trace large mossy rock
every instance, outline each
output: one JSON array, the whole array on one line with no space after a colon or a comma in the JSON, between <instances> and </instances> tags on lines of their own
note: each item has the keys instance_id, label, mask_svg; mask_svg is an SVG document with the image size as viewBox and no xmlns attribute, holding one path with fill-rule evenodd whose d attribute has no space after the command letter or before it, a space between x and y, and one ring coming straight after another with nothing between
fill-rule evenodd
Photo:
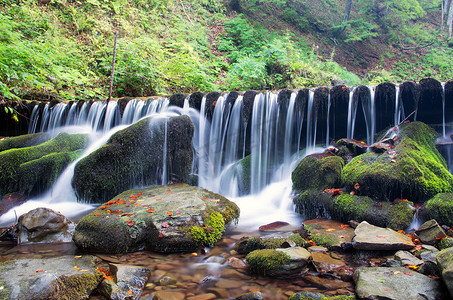
<instances>
[{"instance_id":1,"label":"large mossy rock","mask_svg":"<svg viewBox=\"0 0 453 300\"><path fill-rule=\"evenodd\" d=\"M349 163L343 169L347 189L352 191L358 182L360 187L358 191L361 195L369 196L380 201L390 200L392 201L396 198L405 198L411 201L424 201L441 192L452 192L453 176L449 173L444 159L437 150L434 143L437 133L426 124L418 122L401 125L397 138L394 138L397 142L393 150L385 152L381 154L370 152L357 156Z\"/></svg>"},{"instance_id":2,"label":"large mossy rock","mask_svg":"<svg viewBox=\"0 0 453 300\"><path fill-rule=\"evenodd\" d=\"M234 203L219 195L208 191L204 189L183 184L174 184L174 185L154 187L140 190L129 190L115 197L82 219L76 227L73 239L78 247L85 250L108 253L119 253L130 252L145 249L161 252L194 252L203 245L208 246L213 244L222 237L225 226L239 217L239 209Z\"/></svg>"},{"instance_id":3,"label":"large mossy rock","mask_svg":"<svg viewBox=\"0 0 453 300\"><path fill-rule=\"evenodd\" d=\"M427 202L425 206L421 208L420 215L424 220L435 219L438 223L442 225L446 225L453 228L453 193L440 193L435 196L429 200Z\"/></svg>"},{"instance_id":4,"label":"large mossy rock","mask_svg":"<svg viewBox=\"0 0 453 300\"><path fill-rule=\"evenodd\" d=\"M83 134L74 134L60 133L54 138L48 141L35 146L18 148L13 148L0 152L0 195L16 192L23 194L36 194L50 188L55 182L57 178L66 167L81 154L82 149L87 145L87 136Z\"/></svg>"},{"instance_id":5,"label":"large mossy rock","mask_svg":"<svg viewBox=\"0 0 453 300\"><path fill-rule=\"evenodd\" d=\"M102 278L102 273L97 270L96 266L98 259L94 256L80 256L76 257L64 256L64 257L45 259L23 259L10 261L0 264L0 299L49 299L53 300L62 299L88 299L93 290L98 286Z\"/></svg>"},{"instance_id":6,"label":"large mossy rock","mask_svg":"<svg viewBox=\"0 0 453 300\"><path fill-rule=\"evenodd\" d=\"M437 263L441 271L442 277L443 280L449 291L451 296L453 297L453 248L448 248L439 252L436 256Z\"/></svg>"},{"instance_id":7,"label":"large mossy rock","mask_svg":"<svg viewBox=\"0 0 453 300\"><path fill-rule=\"evenodd\" d=\"M369 197L352 195L346 193L333 197L329 193L312 191L305 191L294 200L296 207L296 211L303 215L305 219L329 218L344 222L348 222L349 220L366 221L376 226L387 227L397 230L405 229L411 224L415 212L411 202L398 200L391 202L379 202L375 201Z\"/></svg>"},{"instance_id":8,"label":"large mossy rock","mask_svg":"<svg viewBox=\"0 0 453 300\"><path fill-rule=\"evenodd\" d=\"M126 190L138 186L145 186L161 184L162 180L164 155L166 156L168 180L172 182L187 182L191 168L193 155L192 150L192 140L194 127L189 117L181 116L166 118L156 116L144 119L114 134L105 145L81 160L76 166L72 183L78 198L84 201L96 203L101 203Z\"/></svg>"},{"instance_id":9,"label":"large mossy rock","mask_svg":"<svg viewBox=\"0 0 453 300\"><path fill-rule=\"evenodd\" d=\"M328 188L341 187L343 184L343 171L344 161L341 157L333 156L326 157L319 159L308 156L302 159L292 173L292 180L294 189L300 191L312 189L319 190Z\"/></svg>"}]
</instances>

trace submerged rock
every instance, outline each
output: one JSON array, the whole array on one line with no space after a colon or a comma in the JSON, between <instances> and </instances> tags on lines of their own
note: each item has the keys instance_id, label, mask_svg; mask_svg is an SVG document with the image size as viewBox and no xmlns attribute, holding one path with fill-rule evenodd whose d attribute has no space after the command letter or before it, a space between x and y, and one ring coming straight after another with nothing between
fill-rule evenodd
<instances>
[{"instance_id":1,"label":"submerged rock","mask_svg":"<svg viewBox=\"0 0 453 300\"><path fill-rule=\"evenodd\" d=\"M59 174L74 160L81 154L80 150L86 146L87 142L87 136L83 134L74 134L60 133L55 138L35 146L11 149L0 152L0 195L16 192L27 195L44 191L51 187L55 182Z\"/></svg>"},{"instance_id":2,"label":"submerged rock","mask_svg":"<svg viewBox=\"0 0 453 300\"><path fill-rule=\"evenodd\" d=\"M138 299L141 294L150 275L150 270L144 267L119 264L109 264L110 270L110 274L117 280L104 279L99 287L99 291L111 299L115 300L134 299Z\"/></svg>"},{"instance_id":3,"label":"submerged rock","mask_svg":"<svg viewBox=\"0 0 453 300\"><path fill-rule=\"evenodd\" d=\"M355 249L364 250L412 250L415 246L411 239L405 235L388 228L383 228L371 225L368 222L364 221L356 228L354 232L353 245Z\"/></svg>"},{"instance_id":4,"label":"submerged rock","mask_svg":"<svg viewBox=\"0 0 453 300\"><path fill-rule=\"evenodd\" d=\"M132 252L140 249L144 249L162 252L194 252L203 245L210 246L220 239L226 225L232 222L239 217L239 209L235 204L224 197L201 188L182 184L167 185L138 190L130 190L118 195L85 217L78 223L74 235L74 241L79 248L98 252L115 253Z\"/></svg>"},{"instance_id":5,"label":"submerged rock","mask_svg":"<svg viewBox=\"0 0 453 300\"><path fill-rule=\"evenodd\" d=\"M114 134L105 145L83 159L76 165L72 182L74 188L79 198L92 203L101 203L126 190L138 186L145 186L159 184L163 181L162 177L164 172L163 165L165 151L168 180L172 182L187 182L192 164L192 139L194 128L190 118L186 116L177 116L168 118L148 117ZM164 150L165 137L167 146Z\"/></svg>"},{"instance_id":6,"label":"submerged rock","mask_svg":"<svg viewBox=\"0 0 453 300\"><path fill-rule=\"evenodd\" d=\"M72 257L66 256L62 257L49 259L25 259L10 261L0 264L0 299L87 299L93 290L97 287L100 282L103 274L96 270L97 257L91 256Z\"/></svg>"},{"instance_id":7,"label":"submerged rock","mask_svg":"<svg viewBox=\"0 0 453 300\"><path fill-rule=\"evenodd\" d=\"M341 249L345 248L345 243L351 243L354 232L354 230L348 225L343 224L337 221L332 220L320 219L316 219L312 220L304 221L304 228L310 232L310 239L317 245L326 247L330 249L335 248Z\"/></svg>"},{"instance_id":8,"label":"submerged rock","mask_svg":"<svg viewBox=\"0 0 453 300\"><path fill-rule=\"evenodd\" d=\"M359 299L383 299L396 300L405 299L409 300L428 299L442 299L441 285L438 281L429 277L407 269L402 267L360 267L355 271L353 276L356 287L356 293Z\"/></svg>"},{"instance_id":9,"label":"submerged rock","mask_svg":"<svg viewBox=\"0 0 453 300\"><path fill-rule=\"evenodd\" d=\"M72 242L72 235L75 226L73 222L61 214L47 208L37 208L19 217L17 226L18 230L18 243L33 243L40 242L44 243L61 242Z\"/></svg>"},{"instance_id":10,"label":"submerged rock","mask_svg":"<svg viewBox=\"0 0 453 300\"><path fill-rule=\"evenodd\" d=\"M453 176L449 173L444 159L435 147L434 140L438 134L426 124L419 122L415 122L399 126L400 131L394 140L398 140L393 149L380 154L369 152L356 157L344 167L343 171L345 179L345 184L348 190L353 190L357 183L359 187L359 195L369 196L380 201L392 201L396 198L405 198L411 201L424 201L441 192L452 192Z\"/></svg>"}]
</instances>

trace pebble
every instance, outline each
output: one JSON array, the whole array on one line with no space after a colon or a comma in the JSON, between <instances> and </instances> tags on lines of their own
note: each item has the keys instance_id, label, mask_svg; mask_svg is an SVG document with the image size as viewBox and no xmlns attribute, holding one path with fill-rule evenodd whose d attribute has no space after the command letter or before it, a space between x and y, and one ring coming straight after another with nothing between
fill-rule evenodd
<instances>
[{"instance_id":1,"label":"pebble","mask_svg":"<svg viewBox=\"0 0 453 300\"><path fill-rule=\"evenodd\" d=\"M206 293L204 294L200 294L195 296L189 297L187 297L187 300L210 300L215 299L218 297L215 294L211 293Z\"/></svg>"}]
</instances>

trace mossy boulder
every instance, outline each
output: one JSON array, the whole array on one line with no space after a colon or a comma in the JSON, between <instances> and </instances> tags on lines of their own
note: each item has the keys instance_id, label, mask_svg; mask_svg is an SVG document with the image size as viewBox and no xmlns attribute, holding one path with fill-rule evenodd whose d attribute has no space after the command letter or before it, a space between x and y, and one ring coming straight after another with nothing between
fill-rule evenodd
<instances>
[{"instance_id":1,"label":"mossy boulder","mask_svg":"<svg viewBox=\"0 0 453 300\"><path fill-rule=\"evenodd\" d=\"M49 140L53 137L48 133L35 133L33 134L27 134L14 137L8 137L0 140L0 152L10 149L15 148L20 148L36 146Z\"/></svg>"},{"instance_id":2,"label":"mossy boulder","mask_svg":"<svg viewBox=\"0 0 453 300\"><path fill-rule=\"evenodd\" d=\"M285 264L289 264L291 260L289 255L280 251L273 249L262 249L253 251L246 256L246 260L249 266L251 271L260 275L266 276L267 275L271 276L277 274L283 270Z\"/></svg>"},{"instance_id":3,"label":"mossy boulder","mask_svg":"<svg viewBox=\"0 0 453 300\"><path fill-rule=\"evenodd\" d=\"M343 171L344 161L341 157L333 156L326 157L319 159L307 156L308 157L303 158L292 173L292 180L294 189L301 191L312 189L319 190L336 187L341 187L343 184Z\"/></svg>"},{"instance_id":4,"label":"mossy boulder","mask_svg":"<svg viewBox=\"0 0 453 300\"><path fill-rule=\"evenodd\" d=\"M321 293L318 293L305 291L303 292L299 292L292 294L289 298L289 300L355 300L357 296L353 295L345 295L331 296L327 296Z\"/></svg>"},{"instance_id":5,"label":"mossy boulder","mask_svg":"<svg viewBox=\"0 0 453 300\"><path fill-rule=\"evenodd\" d=\"M77 224L73 239L78 247L85 250L108 253L119 253L130 252L144 249L161 252L192 252L197 250L202 246L210 246L220 239L227 225L233 222L239 217L239 209L235 204L224 197L201 188L182 184L167 185L138 190L129 190L118 195L91 213L87 215Z\"/></svg>"},{"instance_id":6,"label":"mossy boulder","mask_svg":"<svg viewBox=\"0 0 453 300\"><path fill-rule=\"evenodd\" d=\"M267 236L261 237L257 237L245 238L241 240L236 244L238 253L245 255L255 250L266 249L272 249L283 248L285 244L292 244L295 246L300 246L302 247L306 245L306 240L299 235L301 234L289 232L291 233L279 234L274 234Z\"/></svg>"},{"instance_id":7,"label":"mossy boulder","mask_svg":"<svg viewBox=\"0 0 453 300\"><path fill-rule=\"evenodd\" d=\"M349 220L366 221L376 226L387 227L398 230L407 228L411 224L415 212L410 201L395 200L394 202L377 202L369 197L352 195L345 193L333 198L329 193L310 191L306 191L294 200L296 207L296 211L300 213L307 219L314 219L322 217L329 218L343 222L348 222Z\"/></svg>"},{"instance_id":8,"label":"mossy boulder","mask_svg":"<svg viewBox=\"0 0 453 300\"><path fill-rule=\"evenodd\" d=\"M192 147L192 140L194 127L189 117L181 116L166 118L156 116L146 118L114 134L106 144L83 159L76 165L72 182L75 191L80 200L93 203L101 203L126 190L138 186L146 186L160 184L164 181L179 182L184 182L188 180L193 158ZM166 156L166 170L167 178L163 180L164 168L164 156Z\"/></svg>"},{"instance_id":9,"label":"mossy boulder","mask_svg":"<svg viewBox=\"0 0 453 300\"><path fill-rule=\"evenodd\" d=\"M98 259L94 256L87 255L77 257L65 256L57 258L43 259L27 259L13 260L0 264L0 299L88 299L90 295L100 283L102 278L102 273L97 270Z\"/></svg>"},{"instance_id":10,"label":"mossy boulder","mask_svg":"<svg viewBox=\"0 0 453 300\"><path fill-rule=\"evenodd\" d=\"M428 201L421 211L421 215L425 220L434 219L441 225L446 225L453 228L453 193L439 193Z\"/></svg>"},{"instance_id":11,"label":"mossy boulder","mask_svg":"<svg viewBox=\"0 0 453 300\"><path fill-rule=\"evenodd\" d=\"M87 136L83 134L74 134L60 133L54 138L48 141L35 146L10 149L0 152L0 195L16 192L23 194L35 194L43 191L53 185L57 178L70 162L76 159L87 143Z\"/></svg>"},{"instance_id":12,"label":"mossy boulder","mask_svg":"<svg viewBox=\"0 0 453 300\"><path fill-rule=\"evenodd\" d=\"M408 199L415 202L424 201L441 192L452 192L453 176L449 173L444 159L437 150L434 143L437 133L426 124L418 122L401 125L398 135L394 140L396 141L394 148L381 154L370 152L357 156L343 168L346 188L352 190L359 186L358 191L359 195L367 196L380 201L392 201L396 198Z\"/></svg>"}]
</instances>

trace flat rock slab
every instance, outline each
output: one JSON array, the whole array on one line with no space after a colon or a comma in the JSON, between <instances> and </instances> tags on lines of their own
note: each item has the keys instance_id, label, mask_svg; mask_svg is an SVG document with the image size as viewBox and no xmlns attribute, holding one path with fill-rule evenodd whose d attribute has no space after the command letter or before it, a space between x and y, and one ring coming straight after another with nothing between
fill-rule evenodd
<instances>
[{"instance_id":1,"label":"flat rock slab","mask_svg":"<svg viewBox=\"0 0 453 300\"><path fill-rule=\"evenodd\" d=\"M186 184L176 184L165 186L160 186L137 190L129 190L118 195L82 219L76 227L73 240L79 248L92 251L107 253L122 253L146 249L161 252L194 252L201 246L199 242L194 240L191 234L191 228L195 226L207 234L213 229L205 223L208 217L218 211L226 224L239 217L239 209L236 204L222 196L198 187L191 186Z\"/></svg>"},{"instance_id":2,"label":"flat rock slab","mask_svg":"<svg viewBox=\"0 0 453 300\"><path fill-rule=\"evenodd\" d=\"M94 256L86 255L88 256L67 256L49 259L27 259L10 261L0 264L0 299L86 299L101 281L102 273L96 270L96 264L99 260Z\"/></svg>"},{"instance_id":3,"label":"flat rock slab","mask_svg":"<svg viewBox=\"0 0 453 300\"><path fill-rule=\"evenodd\" d=\"M402 267L361 267L356 270L353 277L356 287L356 293L359 299L367 299L372 300L376 299L401 300L438 299L443 299L440 282L437 280Z\"/></svg>"},{"instance_id":4,"label":"flat rock slab","mask_svg":"<svg viewBox=\"0 0 453 300\"><path fill-rule=\"evenodd\" d=\"M341 247L341 244L346 243L351 243L354 233L354 229L348 225L334 220L320 219L314 219L312 220L304 221L304 225L308 227L312 236L325 236L326 240L330 240L334 241L333 246L336 247Z\"/></svg>"},{"instance_id":5,"label":"flat rock slab","mask_svg":"<svg viewBox=\"0 0 453 300\"><path fill-rule=\"evenodd\" d=\"M345 262L339 259L332 258L330 255L322 252L313 252L312 255L312 263L315 267L318 272L322 274L323 273L330 273L338 271L340 268L344 268L346 266Z\"/></svg>"},{"instance_id":6,"label":"flat rock slab","mask_svg":"<svg viewBox=\"0 0 453 300\"><path fill-rule=\"evenodd\" d=\"M405 235L388 228L383 228L372 225L365 221L360 223L354 231L353 246L355 249L364 250L412 250L415 246L411 239Z\"/></svg>"}]
</instances>

